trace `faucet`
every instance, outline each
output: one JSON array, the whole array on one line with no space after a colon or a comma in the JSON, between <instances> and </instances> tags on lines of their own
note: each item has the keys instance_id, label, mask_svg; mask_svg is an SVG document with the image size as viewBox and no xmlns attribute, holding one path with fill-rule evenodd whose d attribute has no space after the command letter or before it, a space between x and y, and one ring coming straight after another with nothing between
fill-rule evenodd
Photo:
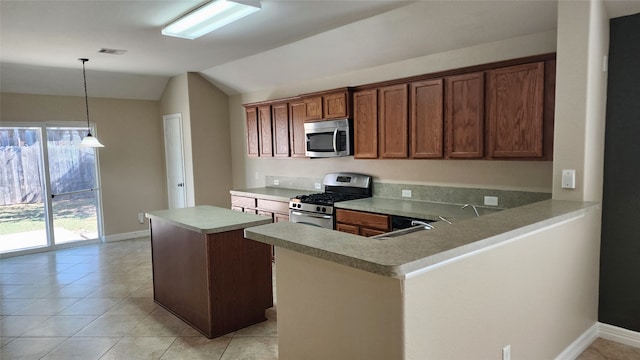
<instances>
[{"instance_id":1,"label":"faucet","mask_svg":"<svg viewBox=\"0 0 640 360\"><path fill-rule=\"evenodd\" d=\"M433 225L430 224L426 222L417 220L412 220L411 222L411 226L415 226L419 225L424 226L425 229L429 230L434 228Z\"/></svg>"},{"instance_id":2,"label":"faucet","mask_svg":"<svg viewBox=\"0 0 640 360\"><path fill-rule=\"evenodd\" d=\"M479 214L477 209L475 205L465 204L460 208L463 209L464 209L470 206L471 206L474 211L474 212L477 218L478 216L479 218Z\"/></svg>"}]
</instances>

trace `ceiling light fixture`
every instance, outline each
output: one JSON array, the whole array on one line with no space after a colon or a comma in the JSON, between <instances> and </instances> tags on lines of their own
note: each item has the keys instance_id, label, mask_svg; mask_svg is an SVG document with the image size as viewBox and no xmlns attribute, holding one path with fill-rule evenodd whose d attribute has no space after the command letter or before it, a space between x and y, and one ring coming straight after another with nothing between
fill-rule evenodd
<instances>
[{"instance_id":1,"label":"ceiling light fixture","mask_svg":"<svg viewBox=\"0 0 640 360\"><path fill-rule=\"evenodd\" d=\"M90 59L82 58L77 59L82 62L83 70L84 87L85 97L86 110L87 122L88 134L81 140L80 146L87 147L104 147L104 145L100 143L98 139L91 134L91 130L89 120L89 113L88 100L86 79L85 64Z\"/></svg>"},{"instance_id":2,"label":"ceiling light fixture","mask_svg":"<svg viewBox=\"0 0 640 360\"><path fill-rule=\"evenodd\" d=\"M257 11L261 8L260 2L253 0L236 0L239 2L228 0L213 0L181 17L161 30L163 35L188 39L192 40L240 19Z\"/></svg>"}]
</instances>

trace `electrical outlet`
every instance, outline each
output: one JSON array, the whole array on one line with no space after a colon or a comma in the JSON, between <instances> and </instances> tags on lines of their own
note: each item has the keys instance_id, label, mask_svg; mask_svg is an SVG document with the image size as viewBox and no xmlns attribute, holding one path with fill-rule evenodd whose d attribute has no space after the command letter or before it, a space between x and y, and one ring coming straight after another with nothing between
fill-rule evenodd
<instances>
[{"instance_id":1,"label":"electrical outlet","mask_svg":"<svg viewBox=\"0 0 640 360\"><path fill-rule=\"evenodd\" d=\"M321 190L321 183L316 183L318 182L314 183L314 186L315 190Z\"/></svg>"},{"instance_id":2,"label":"electrical outlet","mask_svg":"<svg viewBox=\"0 0 640 360\"><path fill-rule=\"evenodd\" d=\"M138 212L138 220L140 224L143 224L144 222L144 213L140 212L139 214Z\"/></svg>"},{"instance_id":3,"label":"electrical outlet","mask_svg":"<svg viewBox=\"0 0 640 360\"><path fill-rule=\"evenodd\" d=\"M274 181L273 179L273 185L278 186L279 184L279 180L275 179Z\"/></svg>"},{"instance_id":4,"label":"electrical outlet","mask_svg":"<svg viewBox=\"0 0 640 360\"><path fill-rule=\"evenodd\" d=\"M410 190L402 190L402 197L409 198L413 197L412 196L412 191Z\"/></svg>"},{"instance_id":5,"label":"electrical outlet","mask_svg":"<svg viewBox=\"0 0 640 360\"><path fill-rule=\"evenodd\" d=\"M484 205L487 206L498 206L498 197L492 196L484 196Z\"/></svg>"},{"instance_id":6,"label":"electrical outlet","mask_svg":"<svg viewBox=\"0 0 640 360\"><path fill-rule=\"evenodd\" d=\"M506 345L502 350L502 359L505 360L511 360L511 352L510 345Z\"/></svg>"}]
</instances>

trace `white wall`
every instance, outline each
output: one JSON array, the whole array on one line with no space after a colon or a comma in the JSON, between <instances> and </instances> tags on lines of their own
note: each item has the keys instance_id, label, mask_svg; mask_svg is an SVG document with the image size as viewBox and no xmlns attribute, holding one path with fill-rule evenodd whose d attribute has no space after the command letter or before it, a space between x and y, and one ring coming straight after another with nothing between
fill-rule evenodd
<instances>
[{"instance_id":1,"label":"white wall","mask_svg":"<svg viewBox=\"0 0 640 360\"><path fill-rule=\"evenodd\" d=\"M609 27L607 15L602 0L592 1L560 1L558 5L558 37L554 158L553 197L557 199L592 201L601 201L602 197L605 117L606 107L606 74L603 70L604 56L608 54L609 36ZM561 177L562 169L576 169L576 190L561 189Z\"/></svg>"},{"instance_id":2,"label":"white wall","mask_svg":"<svg viewBox=\"0 0 640 360\"><path fill-rule=\"evenodd\" d=\"M230 97L231 138L240 140L232 143L233 178L233 188L238 189L265 185L264 176L294 176L320 178L327 172L347 170L372 174L375 181L430 184L445 184L453 186L508 189L529 191L550 192L553 166L551 162L528 161L440 160L355 160L351 157L334 159L248 159L246 155L246 123L243 103L274 99L316 91L348 86L356 86L374 82L399 78L532 55L556 52L556 35L555 30L478 45L347 73L255 93L239 95Z\"/></svg>"},{"instance_id":3,"label":"white wall","mask_svg":"<svg viewBox=\"0 0 640 360\"><path fill-rule=\"evenodd\" d=\"M591 208L582 216L513 239L492 249L448 263L405 281L405 324L406 360L436 359L461 360L472 359L500 359L503 346L511 345L511 358L522 360L554 359L597 321L600 223L600 208Z\"/></svg>"}]
</instances>

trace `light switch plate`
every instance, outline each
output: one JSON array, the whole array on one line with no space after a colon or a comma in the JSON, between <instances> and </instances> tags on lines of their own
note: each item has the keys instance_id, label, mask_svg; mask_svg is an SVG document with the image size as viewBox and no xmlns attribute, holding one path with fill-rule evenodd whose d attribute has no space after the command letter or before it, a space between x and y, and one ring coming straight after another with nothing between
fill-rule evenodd
<instances>
[{"instance_id":1,"label":"light switch plate","mask_svg":"<svg viewBox=\"0 0 640 360\"><path fill-rule=\"evenodd\" d=\"M562 172L562 188L569 189L575 189L575 170L571 169L563 169Z\"/></svg>"},{"instance_id":2,"label":"light switch plate","mask_svg":"<svg viewBox=\"0 0 640 360\"><path fill-rule=\"evenodd\" d=\"M314 183L314 187L316 190L320 190L322 189L321 184L322 183Z\"/></svg>"},{"instance_id":3,"label":"light switch plate","mask_svg":"<svg viewBox=\"0 0 640 360\"><path fill-rule=\"evenodd\" d=\"M279 184L279 180L275 179L274 181L273 179L273 185L278 186Z\"/></svg>"},{"instance_id":4,"label":"light switch plate","mask_svg":"<svg viewBox=\"0 0 640 360\"><path fill-rule=\"evenodd\" d=\"M413 197L412 196L412 191L410 190L402 190L402 197L409 198Z\"/></svg>"}]
</instances>

